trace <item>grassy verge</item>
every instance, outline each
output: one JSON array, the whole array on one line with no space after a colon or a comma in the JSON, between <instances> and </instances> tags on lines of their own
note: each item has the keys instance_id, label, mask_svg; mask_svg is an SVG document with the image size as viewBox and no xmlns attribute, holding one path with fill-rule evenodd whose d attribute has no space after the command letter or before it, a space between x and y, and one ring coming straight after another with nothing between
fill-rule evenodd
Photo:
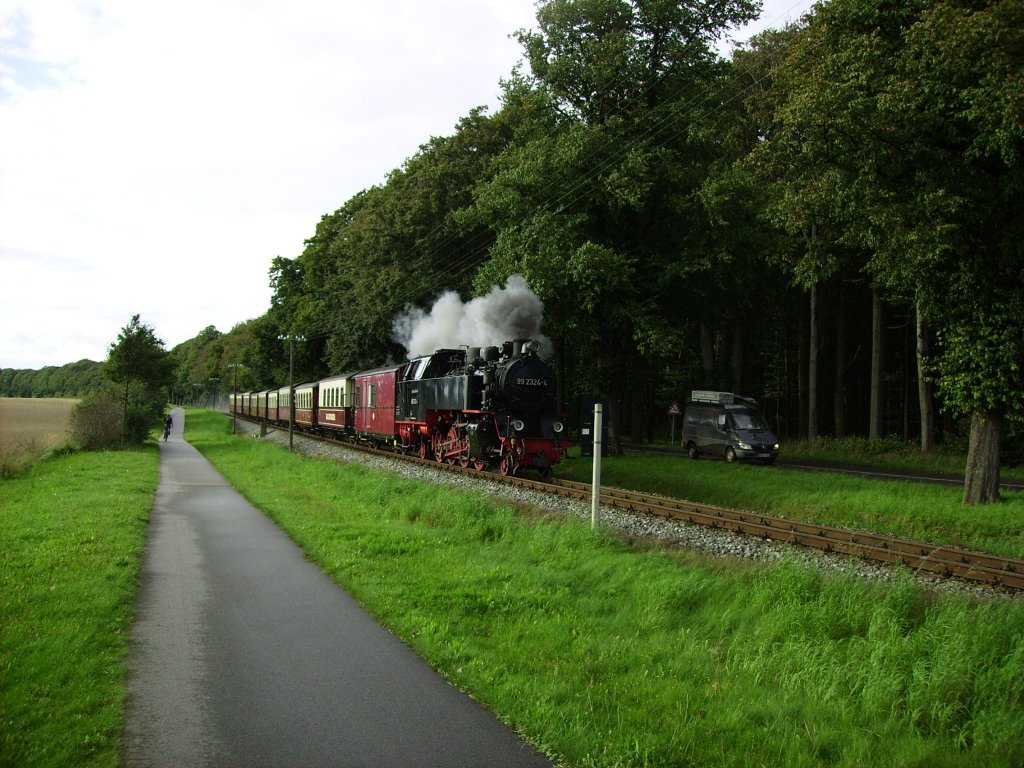
<instances>
[{"instance_id":1,"label":"grassy verge","mask_svg":"<svg viewBox=\"0 0 1024 768\"><path fill-rule=\"evenodd\" d=\"M76 453L35 463L15 476L0 481L0 766L116 766L119 761L128 634L146 525L157 481L157 453L154 448L113 453Z\"/></svg>"},{"instance_id":2,"label":"grassy verge","mask_svg":"<svg viewBox=\"0 0 1024 768\"><path fill-rule=\"evenodd\" d=\"M880 481L845 475L796 471L756 465L731 465L721 461L629 454L622 457L608 457L602 460L602 483L710 504L847 527L857 527L1024 558L1024 493L1006 491L1000 504L965 508L962 503L962 489L935 485ZM567 460L558 466L559 476L589 482L593 473L591 458Z\"/></svg>"},{"instance_id":3,"label":"grassy verge","mask_svg":"<svg viewBox=\"0 0 1024 768\"><path fill-rule=\"evenodd\" d=\"M802 440L785 440L782 444L781 462L815 462L828 465L946 475L962 478L966 464L966 452L940 446L929 453L922 453L916 443L905 442L895 437L875 438L854 437L836 438L824 436L813 442ZM1024 466L1010 466L1004 462L1001 471L1001 479L1006 480L1024 481ZM681 456L685 452L679 443L671 445L657 441L646 445L663 450L671 450ZM642 448L646 446L626 441L626 447Z\"/></svg>"},{"instance_id":4,"label":"grassy verge","mask_svg":"<svg viewBox=\"0 0 1024 768\"><path fill-rule=\"evenodd\" d=\"M704 766L1013 766L1024 761L1024 602L998 600L978 605L962 597L930 597L906 579L880 586L820 574L792 562L771 566L724 563L690 554L633 549L580 523L515 508L482 494L426 485L350 466L293 455L271 444L229 436L223 416L189 412L185 435L251 500L269 513L319 565L448 677L569 766L699 765Z\"/></svg>"}]
</instances>

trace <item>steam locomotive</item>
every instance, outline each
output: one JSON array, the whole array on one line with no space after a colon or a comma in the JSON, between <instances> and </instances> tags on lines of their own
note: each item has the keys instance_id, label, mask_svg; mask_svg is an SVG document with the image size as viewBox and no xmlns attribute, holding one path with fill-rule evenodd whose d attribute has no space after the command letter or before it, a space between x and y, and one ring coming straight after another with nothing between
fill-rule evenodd
<instances>
[{"instance_id":1,"label":"steam locomotive","mask_svg":"<svg viewBox=\"0 0 1024 768\"><path fill-rule=\"evenodd\" d=\"M448 463L481 469L496 465L505 476L530 468L546 476L570 446L563 421L557 411L555 373L538 354L539 342L520 338L498 346L445 349L396 365L332 377L294 387L294 398L289 387L233 395L229 403L234 413L277 424L293 423L301 430L379 445Z\"/></svg>"}]
</instances>

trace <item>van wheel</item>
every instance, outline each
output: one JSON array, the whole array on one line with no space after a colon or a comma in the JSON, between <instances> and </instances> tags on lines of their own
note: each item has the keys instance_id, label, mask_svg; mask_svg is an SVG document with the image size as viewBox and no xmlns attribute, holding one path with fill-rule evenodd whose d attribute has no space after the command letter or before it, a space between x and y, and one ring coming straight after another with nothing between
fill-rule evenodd
<instances>
[{"instance_id":1,"label":"van wheel","mask_svg":"<svg viewBox=\"0 0 1024 768\"><path fill-rule=\"evenodd\" d=\"M687 454L690 459L697 459L699 456L695 443L691 442L687 444Z\"/></svg>"},{"instance_id":2,"label":"van wheel","mask_svg":"<svg viewBox=\"0 0 1024 768\"><path fill-rule=\"evenodd\" d=\"M736 455L735 451L732 446L727 446L725 450L725 460L730 463L734 462L736 459Z\"/></svg>"}]
</instances>

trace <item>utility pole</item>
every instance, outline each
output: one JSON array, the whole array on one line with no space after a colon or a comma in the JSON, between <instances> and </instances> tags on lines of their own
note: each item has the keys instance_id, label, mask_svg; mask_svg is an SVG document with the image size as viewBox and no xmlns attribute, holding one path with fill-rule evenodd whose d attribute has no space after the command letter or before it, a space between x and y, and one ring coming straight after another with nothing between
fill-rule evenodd
<instances>
[{"instance_id":1,"label":"utility pole","mask_svg":"<svg viewBox=\"0 0 1024 768\"><path fill-rule=\"evenodd\" d=\"M278 336L279 340L287 339L289 342L289 389L288 396L289 418L289 451L293 450L294 412L294 344L297 339L299 342L305 341L305 337L289 334L286 336Z\"/></svg>"},{"instance_id":2,"label":"utility pole","mask_svg":"<svg viewBox=\"0 0 1024 768\"><path fill-rule=\"evenodd\" d=\"M603 404L598 402L594 406L593 427L594 431L593 440L592 491L592 501L591 520L592 528L597 528L599 523L600 507L601 465L602 452Z\"/></svg>"},{"instance_id":3,"label":"utility pole","mask_svg":"<svg viewBox=\"0 0 1024 768\"><path fill-rule=\"evenodd\" d=\"M232 382L233 394L231 403L232 417L232 434L236 434L237 412L238 407L237 396L237 370L242 366L239 363L227 364L227 368L233 370L233 384Z\"/></svg>"},{"instance_id":4,"label":"utility pole","mask_svg":"<svg viewBox=\"0 0 1024 768\"><path fill-rule=\"evenodd\" d=\"M289 437L289 451L293 450L294 407L293 405L294 393L294 345L295 337L289 334Z\"/></svg>"}]
</instances>

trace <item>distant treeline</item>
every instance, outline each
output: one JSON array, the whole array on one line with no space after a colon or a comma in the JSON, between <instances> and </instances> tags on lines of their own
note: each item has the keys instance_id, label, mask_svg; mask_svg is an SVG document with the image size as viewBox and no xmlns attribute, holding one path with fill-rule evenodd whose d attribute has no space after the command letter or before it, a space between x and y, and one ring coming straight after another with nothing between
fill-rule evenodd
<instances>
[{"instance_id":1,"label":"distant treeline","mask_svg":"<svg viewBox=\"0 0 1024 768\"><path fill-rule=\"evenodd\" d=\"M102 363L85 359L63 366L48 366L38 370L24 369L0 369L0 396L9 397L81 397L102 386L105 380L102 373Z\"/></svg>"}]
</instances>

